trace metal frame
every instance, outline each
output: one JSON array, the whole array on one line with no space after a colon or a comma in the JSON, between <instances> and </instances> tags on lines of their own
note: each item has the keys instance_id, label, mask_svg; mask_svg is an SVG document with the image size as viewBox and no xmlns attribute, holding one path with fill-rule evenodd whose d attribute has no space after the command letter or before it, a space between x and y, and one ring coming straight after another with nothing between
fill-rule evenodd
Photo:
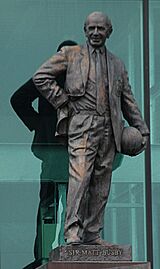
<instances>
[{"instance_id":1,"label":"metal frame","mask_svg":"<svg viewBox=\"0 0 160 269\"><path fill-rule=\"evenodd\" d=\"M149 0L143 0L143 50L144 56L143 54L144 75L144 117L147 124L150 129L150 90L149 85L150 85L149 58ZM146 241L147 247L147 260L151 262L151 268L153 268L153 244L152 223L152 189L151 168L151 157L150 138L149 141L148 146L145 153L145 181L146 203L146 223L147 243Z\"/></svg>"}]
</instances>

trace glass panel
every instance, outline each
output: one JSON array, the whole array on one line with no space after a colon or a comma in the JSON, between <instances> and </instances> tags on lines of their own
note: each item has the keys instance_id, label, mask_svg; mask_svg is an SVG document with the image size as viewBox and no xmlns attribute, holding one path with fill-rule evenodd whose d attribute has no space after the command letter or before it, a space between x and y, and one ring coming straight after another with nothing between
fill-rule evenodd
<instances>
[{"instance_id":1,"label":"glass panel","mask_svg":"<svg viewBox=\"0 0 160 269\"><path fill-rule=\"evenodd\" d=\"M153 205L153 237L154 247L153 251L154 255L153 254L154 260L154 267L155 269L160 267L160 257L159 253L160 247L160 242L156 239L160 237L160 203L159 199L160 189L160 167L159 163L160 157L159 159L160 153L160 122L159 118L160 110L160 79L159 81L160 75L160 37L157 30L159 29L160 25L159 15L160 13L160 2L152 0L153 1L149 1L150 6L150 14L149 18L150 28L150 100L151 122L151 143L152 165L152 193L153 201L152 199Z\"/></svg>"},{"instance_id":2,"label":"glass panel","mask_svg":"<svg viewBox=\"0 0 160 269\"><path fill-rule=\"evenodd\" d=\"M61 171L66 175L66 171L55 165L58 152L53 157L52 152L48 153L47 163L36 158L31 153L30 146L34 133L27 130L10 107L9 100L14 91L30 78L40 64L54 53L61 42L67 39L72 39L79 43L84 43L83 23L87 15L95 10L106 11L112 21L114 30L108 43L109 49L124 61L128 70L133 91L141 110L143 110L143 73L142 14L142 1L96 0L52 0L37 0L33 1L25 0L1 0L0 17L0 30L1 34L0 51L1 96L0 100L1 106L0 123L1 127L0 140L0 186L0 209L1 213L0 228L1 243L0 248L0 255L1 267L6 269L15 268L21 268L34 259L33 249L34 239L36 232L36 217L39 204L39 173L41 179L51 180ZM110 200L105 215L105 228L103 232L104 238L112 242L122 244L131 244L133 251L133 260L146 260L145 235L144 168L144 155L134 158L125 157L120 168L114 172ZM51 230L55 232L55 220L57 212L53 209L58 200L53 198L61 192L62 188L55 186L53 193L52 204L47 204L46 211L40 210L41 223L38 227L42 235L39 245L44 261L51 246L48 235ZM34 107L37 111L37 103ZM54 187L52 183L50 190Z\"/></svg>"}]
</instances>

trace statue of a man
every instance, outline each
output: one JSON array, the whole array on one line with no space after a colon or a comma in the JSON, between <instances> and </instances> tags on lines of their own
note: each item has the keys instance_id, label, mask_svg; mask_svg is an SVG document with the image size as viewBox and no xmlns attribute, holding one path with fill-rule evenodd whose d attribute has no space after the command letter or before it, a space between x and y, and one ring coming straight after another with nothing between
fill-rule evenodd
<instances>
[{"instance_id":1,"label":"statue of a man","mask_svg":"<svg viewBox=\"0 0 160 269\"><path fill-rule=\"evenodd\" d=\"M69 165L69 184L67 200L67 208L65 224L65 239L68 244L84 244L109 245L106 241L102 240L100 236L100 232L103 227L103 222L104 212L110 189L112 170L112 166L116 153L121 151L121 139L123 128L122 114L130 126L136 127L143 136L141 151L132 153L135 155L142 151L146 146L149 131L142 117L132 93L128 80L127 72L122 61L110 52L105 46L105 42L112 32L112 26L111 22L107 16L100 12L93 12L87 18L84 25L84 30L86 38L86 44L82 46L64 47L40 67L33 77L33 81L40 92L58 111L57 135L67 133L68 139ZM62 73L66 73L66 78L65 87L61 88L56 81L57 76Z\"/></svg>"}]
</instances>

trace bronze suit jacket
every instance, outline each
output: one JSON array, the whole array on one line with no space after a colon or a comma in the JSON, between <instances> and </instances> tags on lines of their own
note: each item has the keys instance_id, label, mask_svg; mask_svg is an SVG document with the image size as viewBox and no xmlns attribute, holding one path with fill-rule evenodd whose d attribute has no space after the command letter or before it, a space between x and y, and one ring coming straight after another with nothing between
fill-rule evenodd
<instances>
[{"instance_id":1,"label":"bronze suit jacket","mask_svg":"<svg viewBox=\"0 0 160 269\"><path fill-rule=\"evenodd\" d=\"M89 56L87 46L79 46L68 47L63 47L61 51L54 55L39 68L33 77L33 81L40 92L58 111L58 115L57 134L65 134L66 122L64 120L67 116L68 110L65 104L69 103L70 99L74 100L75 98L79 98L85 94L85 92L89 70ZM122 115L126 119L129 125L135 127L140 131L142 135L148 135L149 131L143 119L132 92L128 79L128 75L123 62L117 57L107 50L106 57L108 73L109 89L109 102L111 115L111 119L113 130L117 151L121 152L121 136L124 124L123 122ZM56 77L63 72L66 72L66 78L65 87L61 88L56 81Z\"/></svg>"}]
</instances>

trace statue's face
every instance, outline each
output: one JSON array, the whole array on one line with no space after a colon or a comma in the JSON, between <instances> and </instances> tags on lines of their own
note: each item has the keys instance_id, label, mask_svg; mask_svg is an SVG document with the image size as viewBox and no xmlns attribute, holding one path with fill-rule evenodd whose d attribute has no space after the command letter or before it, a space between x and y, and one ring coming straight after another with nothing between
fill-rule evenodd
<instances>
[{"instance_id":1,"label":"statue's face","mask_svg":"<svg viewBox=\"0 0 160 269\"><path fill-rule=\"evenodd\" d=\"M107 37L108 31L107 22L106 24L106 19L103 15L99 14L95 14L93 15L89 15L86 22L86 26L84 30L85 32L85 34L89 42L92 47L96 48L100 47L104 45Z\"/></svg>"}]
</instances>

